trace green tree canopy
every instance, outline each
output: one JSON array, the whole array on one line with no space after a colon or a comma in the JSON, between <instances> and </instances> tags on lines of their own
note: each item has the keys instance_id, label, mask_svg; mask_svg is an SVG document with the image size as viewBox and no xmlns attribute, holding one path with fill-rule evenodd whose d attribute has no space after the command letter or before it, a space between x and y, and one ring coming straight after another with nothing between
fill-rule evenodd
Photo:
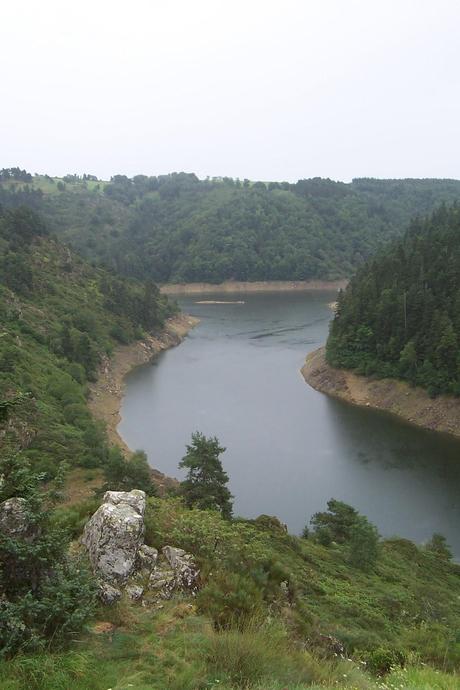
<instances>
[{"instance_id":1,"label":"green tree canopy","mask_svg":"<svg viewBox=\"0 0 460 690\"><path fill-rule=\"evenodd\" d=\"M186 446L187 452L178 466L188 470L186 478L181 484L182 492L188 505L204 509L211 509L220 511L225 518L229 519L232 514L232 496L226 485L229 481L228 476L223 469L219 456L226 450L220 445L218 440L215 436L208 438L198 431L192 434L192 443Z\"/></svg>"},{"instance_id":2,"label":"green tree canopy","mask_svg":"<svg viewBox=\"0 0 460 690\"><path fill-rule=\"evenodd\" d=\"M20 454L3 454L0 458L0 512L4 506L4 501L15 501L16 513L14 530L7 527L8 519L4 513L0 541L0 656L7 656L20 650L40 649L50 644L61 645L82 628L84 623L94 610L96 591L89 576L81 565L74 562L67 556L68 540L66 533L52 522L53 509L58 496L59 481L55 482L47 491L43 490L42 475L34 473L26 459Z\"/></svg>"},{"instance_id":3,"label":"green tree canopy","mask_svg":"<svg viewBox=\"0 0 460 690\"><path fill-rule=\"evenodd\" d=\"M339 297L337 312L332 323L327 345L327 359L332 366L349 368L368 376L401 378L412 384L426 388L430 394L449 393L460 396L460 206L455 205L451 208L441 207L428 218L414 220L403 238L393 242L362 267Z\"/></svg>"}]
</instances>

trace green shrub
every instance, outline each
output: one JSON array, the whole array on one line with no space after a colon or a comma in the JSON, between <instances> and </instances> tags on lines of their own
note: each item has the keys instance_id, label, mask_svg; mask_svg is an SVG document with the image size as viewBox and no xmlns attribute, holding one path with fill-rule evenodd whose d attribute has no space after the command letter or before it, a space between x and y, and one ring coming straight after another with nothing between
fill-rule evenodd
<instances>
[{"instance_id":1,"label":"green shrub","mask_svg":"<svg viewBox=\"0 0 460 690\"><path fill-rule=\"evenodd\" d=\"M290 645L284 630L280 627L272 625L261 628L249 625L243 632L233 629L217 632L211 637L207 659L208 665L215 675L232 684L233 688L250 688L262 681L276 681L286 684L302 683L309 684L314 680L320 678L321 674L319 665L308 653L297 650Z\"/></svg>"},{"instance_id":2,"label":"green shrub","mask_svg":"<svg viewBox=\"0 0 460 690\"><path fill-rule=\"evenodd\" d=\"M369 522L364 516L359 516L350 531L349 552L349 563L355 567L368 571L374 566L378 555L379 535L376 527Z\"/></svg>"},{"instance_id":3,"label":"green shrub","mask_svg":"<svg viewBox=\"0 0 460 690\"><path fill-rule=\"evenodd\" d=\"M239 629L243 629L256 618L263 616L263 595L261 590L255 582L247 576L226 571L221 571L210 577L208 583L199 593L197 597L197 604L201 612L210 617L216 628L223 629L235 626Z\"/></svg>"},{"instance_id":4,"label":"green shrub","mask_svg":"<svg viewBox=\"0 0 460 690\"><path fill-rule=\"evenodd\" d=\"M42 476L33 473L25 459L18 454L0 458L0 474L3 480L0 486L0 502L16 497L23 499L23 508L28 531L16 535L4 530L0 534L0 590L2 594L0 602L0 656L10 656L18 651L41 648L49 644L62 645L79 631L95 607L95 587L92 580L82 565L69 559L67 555L68 542L64 531L52 521L59 482L44 491L41 482Z\"/></svg>"},{"instance_id":5,"label":"green shrub","mask_svg":"<svg viewBox=\"0 0 460 690\"><path fill-rule=\"evenodd\" d=\"M442 535L438 533L434 533L429 541L426 543L425 548L429 551L436 555L440 558L446 560L451 560L453 556L452 551L447 542L446 538Z\"/></svg>"},{"instance_id":6,"label":"green shrub","mask_svg":"<svg viewBox=\"0 0 460 690\"><path fill-rule=\"evenodd\" d=\"M399 649L383 648L377 648L365 655L365 659L368 670L375 676L382 676L387 674L395 668L404 666L406 662L407 656L405 652Z\"/></svg>"},{"instance_id":7,"label":"green shrub","mask_svg":"<svg viewBox=\"0 0 460 690\"><path fill-rule=\"evenodd\" d=\"M114 447L109 452L108 458L103 468L106 481L100 492L101 493L108 490L129 491L136 489L145 491L148 496L155 496L157 492L152 477L152 473L145 452L140 450L136 451L129 459L125 458L120 448Z\"/></svg>"}]
</instances>

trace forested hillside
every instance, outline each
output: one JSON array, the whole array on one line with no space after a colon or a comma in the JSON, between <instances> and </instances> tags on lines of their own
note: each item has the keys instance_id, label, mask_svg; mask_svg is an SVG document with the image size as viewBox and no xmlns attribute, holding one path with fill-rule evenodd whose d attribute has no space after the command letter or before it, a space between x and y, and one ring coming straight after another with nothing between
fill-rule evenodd
<instances>
[{"instance_id":1,"label":"forested hillside","mask_svg":"<svg viewBox=\"0 0 460 690\"><path fill-rule=\"evenodd\" d=\"M161 328L166 318L174 309L153 283L144 284L120 278L100 269L91 268L84 260L50 237L45 224L36 213L24 206L11 210L0 210L0 400L9 401L10 415L0 419L0 445L4 448L22 448L25 455L41 469L52 475L61 461L74 465L95 466L103 461L108 451L104 432L91 417L86 404L87 382L93 380L102 355L111 353L115 346L142 337L143 332Z\"/></svg>"},{"instance_id":2,"label":"forested hillside","mask_svg":"<svg viewBox=\"0 0 460 690\"><path fill-rule=\"evenodd\" d=\"M340 298L327 345L327 360L334 366L355 369L360 373L382 377L397 377L426 388L433 395L444 392L460 396L460 206L450 208L442 207L427 218L414 220L403 238L393 243L360 269Z\"/></svg>"},{"instance_id":3,"label":"forested hillside","mask_svg":"<svg viewBox=\"0 0 460 690\"><path fill-rule=\"evenodd\" d=\"M18 169L9 169L0 174L0 202L9 206L27 203L42 211L50 228L89 259L103 263L126 275L163 282L219 282L230 279L246 281L332 279L348 277L388 239L399 236L413 215L429 213L442 202L452 203L460 198L460 182L453 180L387 180L357 179L349 184L318 178L290 183L241 181L230 178L199 180L194 174L176 173L156 177L115 175L109 183L98 181L93 175L69 175L60 180L45 176L34 176Z\"/></svg>"}]
</instances>

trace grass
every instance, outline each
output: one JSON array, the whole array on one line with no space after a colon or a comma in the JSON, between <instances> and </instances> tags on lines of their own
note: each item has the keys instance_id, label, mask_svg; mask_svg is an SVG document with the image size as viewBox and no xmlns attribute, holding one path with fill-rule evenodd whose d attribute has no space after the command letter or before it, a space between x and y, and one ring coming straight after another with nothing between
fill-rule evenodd
<instances>
[{"instance_id":1,"label":"grass","mask_svg":"<svg viewBox=\"0 0 460 690\"><path fill-rule=\"evenodd\" d=\"M455 672L460 654L455 631L459 629L460 582L458 566L444 562L403 539L383 542L377 566L372 573L364 573L349 566L345 547L326 547L288 535L273 521L224 521L215 513L186 509L178 499L150 499L146 519L146 541L160 548L169 542L194 553L201 568L204 586L197 598L177 597L153 611L125 599L111 607L101 607L86 634L75 641L68 650L17 657L0 665L0 690L129 690L205 690L212 687L224 690L420 690L460 690L459 679ZM407 669L394 669L387 675L379 678L366 672L368 655L385 656L385 651L398 649L407 660ZM332 646L338 639L346 645L349 659L339 657ZM85 516L86 503L70 505L69 510Z\"/></svg>"},{"instance_id":2,"label":"grass","mask_svg":"<svg viewBox=\"0 0 460 690\"><path fill-rule=\"evenodd\" d=\"M150 499L146 517L146 541L159 548L170 542L194 553L201 568L204 586L196 599L181 597L166 602L154 612L125 599L111 607L101 608L86 635L75 641L68 651L16 657L0 666L0 689L71 690L201 690L212 688L227 690L333 690L460 690L459 678L455 674L460 652L456 631L460 628L460 591L459 568L420 549L406 540L394 539L383 542L376 569L367 574L349 566L345 547L326 547L287 534L273 521L224 521L215 513L186 509L178 499ZM387 676L377 677L365 672L376 660L394 655L396 649L407 661L407 669L393 669ZM85 517L86 503L70 505L67 510ZM349 659L341 658L334 649L339 639L346 648Z\"/></svg>"},{"instance_id":3,"label":"grass","mask_svg":"<svg viewBox=\"0 0 460 690\"><path fill-rule=\"evenodd\" d=\"M234 630L217 633L207 620L181 602L168 602L162 610L154 615L133 605L121 604L117 615L126 622L113 633L95 634L90 632L69 651L60 653L44 653L33 656L20 656L0 666L0 690L110 690L204 690L209 687L224 690L333 690L460 690L460 682L457 676L440 672L428 667L416 666L398 670L381 679L372 679L355 662L320 658L290 642L282 625L273 622L241 632ZM126 618L128 607L132 613Z\"/></svg>"}]
</instances>

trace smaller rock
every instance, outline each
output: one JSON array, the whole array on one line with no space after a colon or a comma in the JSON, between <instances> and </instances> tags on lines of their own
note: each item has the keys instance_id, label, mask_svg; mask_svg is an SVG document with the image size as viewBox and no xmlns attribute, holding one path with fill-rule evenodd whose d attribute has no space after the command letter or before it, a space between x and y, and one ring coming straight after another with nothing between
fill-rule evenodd
<instances>
[{"instance_id":1,"label":"smaller rock","mask_svg":"<svg viewBox=\"0 0 460 690\"><path fill-rule=\"evenodd\" d=\"M99 597L103 603L109 605L114 603L121 598L122 594L120 590L114 587L106 582L101 582L99 585Z\"/></svg>"},{"instance_id":2,"label":"smaller rock","mask_svg":"<svg viewBox=\"0 0 460 690\"><path fill-rule=\"evenodd\" d=\"M158 552L155 548L144 545L146 544L140 546L137 556L139 569L148 571L150 573L153 571L157 563L158 557Z\"/></svg>"},{"instance_id":3,"label":"smaller rock","mask_svg":"<svg viewBox=\"0 0 460 690\"><path fill-rule=\"evenodd\" d=\"M144 591L143 587L133 584L132 585L128 585L125 590L127 594L132 600L136 601L140 600L142 596Z\"/></svg>"},{"instance_id":4,"label":"smaller rock","mask_svg":"<svg viewBox=\"0 0 460 690\"><path fill-rule=\"evenodd\" d=\"M171 567L175 569L183 565L184 559L188 561L192 558L182 549L170 546L166 546L162 548L162 553L165 557Z\"/></svg>"},{"instance_id":5,"label":"smaller rock","mask_svg":"<svg viewBox=\"0 0 460 690\"><path fill-rule=\"evenodd\" d=\"M176 585L176 579L174 573L170 568L162 569L157 567L152 573L149 579L149 583L148 585L150 590L154 590L162 598L169 599L172 595Z\"/></svg>"},{"instance_id":6,"label":"smaller rock","mask_svg":"<svg viewBox=\"0 0 460 690\"><path fill-rule=\"evenodd\" d=\"M30 519L27 513L27 502L24 498L18 497L13 497L0 504L0 529L3 535L7 536L14 539L20 538L26 540L32 539L37 533L36 528L30 523Z\"/></svg>"},{"instance_id":7,"label":"smaller rock","mask_svg":"<svg viewBox=\"0 0 460 690\"><path fill-rule=\"evenodd\" d=\"M200 572L195 565L192 555L188 554L183 550L175 547L166 546L161 550L164 556L174 571L176 589L185 589L195 594L199 587L199 576Z\"/></svg>"}]
</instances>

